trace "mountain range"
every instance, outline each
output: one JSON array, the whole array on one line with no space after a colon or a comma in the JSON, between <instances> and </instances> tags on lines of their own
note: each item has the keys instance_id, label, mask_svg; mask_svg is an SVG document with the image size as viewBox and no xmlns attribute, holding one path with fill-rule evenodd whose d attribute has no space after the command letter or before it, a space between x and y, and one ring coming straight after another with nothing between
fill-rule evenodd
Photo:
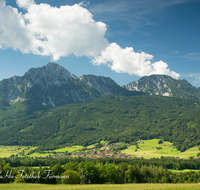
<instances>
[{"instance_id":1,"label":"mountain range","mask_svg":"<svg viewBox=\"0 0 200 190\"><path fill-rule=\"evenodd\" d=\"M165 75L153 75L149 76L145 76L139 79L137 82L133 81L126 85L123 85L124 88L131 91L141 91L146 93L150 95L159 95L172 97L187 98L200 99L200 88L197 88L193 86L187 81L183 79L184 80L177 80L172 78L172 77Z\"/></svg>"},{"instance_id":2,"label":"mountain range","mask_svg":"<svg viewBox=\"0 0 200 190\"><path fill-rule=\"evenodd\" d=\"M51 62L41 68L33 68L26 72L23 77L16 76L0 81L0 100L2 106L11 105L18 101L22 102L25 101L33 107L38 109L51 108L71 103L81 103L90 101L97 98L102 94L121 95L129 96L138 95L142 95L145 93L151 95L158 95L182 98L191 98L199 100L200 98L200 89L193 86L185 80L177 80L165 75L158 75L144 76L136 82L134 81L126 85L120 86L109 77L90 75L84 75L79 78L72 74L67 70L59 65Z\"/></svg>"},{"instance_id":3,"label":"mountain range","mask_svg":"<svg viewBox=\"0 0 200 190\"><path fill-rule=\"evenodd\" d=\"M47 109L71 103L80 103L87 102L99 97L102 94L125 95L139 95L144 93L142 92L133 92L121 87L115 82L111 79L107 77L90 75L84 75L79 78L72 74L67 70L57 64L53 63L49 63L41 68L32 68L21 77L20 76L16 76L0 81L0 97L1 105L7 106L14 104L19 101L21 102L25 102L30 105L31 109L36 110L44 109L46 107Z\"/></svg>"},{"instance_id":4,"label":"mountain range","mask_svg":"<svg viewBox=\"0 0 200 190\"><path fill-rule=\"evenodd\" d=\"M200 132L199 108L200 102L200 89L194 87L185 80L177 80L165 75L153 75L143 77L136 82L131 82L126 85L120 86L109 77L90 75L84 75L79 78L69 72L69 71L55 63L50 63L40 68L33 68L28 71L22 76L16 76L0 81L0 144L11 145L15 144L22 145L28 145L49 146L65 144L82 144L87 145L102 140L131 142L139 139L163 138L172 142L176 145L183 151L189 147L199 144Z\"/></svg>"}]
</instances>

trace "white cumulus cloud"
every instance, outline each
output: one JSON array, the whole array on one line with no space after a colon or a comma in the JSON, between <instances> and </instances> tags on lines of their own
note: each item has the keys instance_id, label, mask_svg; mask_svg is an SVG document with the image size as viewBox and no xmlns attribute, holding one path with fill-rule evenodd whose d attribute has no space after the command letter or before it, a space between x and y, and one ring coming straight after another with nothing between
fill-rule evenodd
<instances>
[{"instance_id":1,"label":"white cumulus cloud","mask_svg":"<svg viewBox=\"0 0 200 190\"><path fill-rule=\"evenodd\" d=\"M93 64L98 65L105 64L109 66L113 70L119 73L127 73L131 75L133 74L141 76L148 76L154 74L165 74L177 79L180 75L169 69L167 63L166 63L162 61L151 63L153 62L149 61L153 59L153 55L148 54L144 52L135 52L133 48L131 47L126 47L125 49L121 48L118 44L114 43L111 43L106 49L101 52L101 54L92 60Z\"/></svg>"},{"instance_id":2,"label":"white cumulus cloud","mask_svg":"<svg viewBox=\"0 0 200 190\"><path fill-rule=\"evenodd\" d=\"M0 0L0 47L1 49L8 48L12 48L15 50L19 50L23 52L24 53L29 53L32 48L31 45L32 42L31 35L27 29L22 15L20 14L16 8L12 8L11 6L6 6L5 3L7 3L3 0Z\"/></svg>"},{"instance_id":3,"label":"white cumulus cloud","mask_svg":"<svg viewBox=\"0 0 200 190\"><path fill-rule=\"evenodd\" d=\"M31 5L35 4L34 0L17 0L16 2L19 7L23 8L27 8Z\"/></svg>"},{"instance_id":4,"label":"white cumulus cloud","mask_svg":"<svg viewBox=\"0 0 200 190\"><path fill-rule=\"evenodd\" d=\"M6 4L6 0L0 0L0 49L10 48L21 51L23 53L32 53L38 55L51 56L54 61L74 53L75 56L87 56L91 58L94 65L106 64L108 66L114 71L121 73L127 73L131 75L133 74L141 76L155 74L164 74L172 76L174 78L178 78L179 74L175 73L174 71L170 71L167 64L162 61L152 63L153 56L144 52L135 52L132 47L121 48L117 43L109 43L105 37L105 33L107 29L106 24L101 22L97 22L93 19L93 15L83 6L84 2L70 6L53 7L48 4L40 3L42 4L37 4L32 0L15 0L18 6L26 10L26 14L19 13L18 9L12 7Z\"/></svg>"},{"instance_id":5,"label":"white cumulus cloud","mask_svg":"<svg viewBox=\"0 0 200 190\"><path fill-rule=\"evenodd\" d=\"M47 4L37 4L32 0L17 0L18 6L27 10L27 13L23 15L16 9L5 5L5 2L0 4L0 37L0 48L7 47L11 47L16 50L17 49L25 53L33 53L37 55L43 55L52 56L54 61L58 60L59 58L73 54L77 56L94 56L99 54L101 50L105 48L108 44L107 40L104 36L107 29L105 24L101 22L95 22L93 19L93 15L85 8L77 4L70 6L52 7Z\"/></svg>"}]
</instances>

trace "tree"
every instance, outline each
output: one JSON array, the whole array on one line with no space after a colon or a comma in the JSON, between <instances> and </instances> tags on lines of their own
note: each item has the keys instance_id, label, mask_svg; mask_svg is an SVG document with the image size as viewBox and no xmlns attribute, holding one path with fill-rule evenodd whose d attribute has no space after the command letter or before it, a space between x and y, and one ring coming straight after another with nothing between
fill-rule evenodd
<instances>
[{"instance_id":1,"label":"tree","mask_svg":"<svg viewBox=\"0 0 200 190\"><path fill-rule=\"evenodd\" d=\"M64 170L63 169L62 165L59 163L55 164L51 169L51 172L53 176L61 176ZM55 183L61 183L61 182L60 178L56 178L56 180L54 179L52 179L52 182Z\"/></svg>"},{"instance_id":2,"label":"tree","mask_svg":"<svg viewBox=\"0 0 200 190\"><path fill-rule=\"evenodd\" d=\"M133 166L131 165L127 167L129 168L128 169L125 173L125 182L128 183L136 183L141 182L141 176L140 171L138 166L134 165Z\"/></svg>"},{"instance_id":3,"label":"tree","mask_svg":"<svg viewBox=\"0 0 200 190\"><path fill-rule=\"evenodd\" d=\"M104 167L105 171L105 178L106 182L111 183L116 183L116 184L121 182L121 178L119 169L117 168L119 167L113 164L110 164L106 163Z\"/></svg>"},{"instance_id":4,"label":"tree","mask_svg":"<svg viewBox=\"0 0 200 190\"><path fill-rule=\"evenodd\" d=\"M21 177L20 178L21 174L18 174L15 176L14 183L26 183L25 179Z\"/></svg>"},{"instance_id":5,"label":"tree","mask_svg":"<svg viewBox=\"0 0 200 190\"><path fill-rule=\"evenodd\" d=\"M71 170L78 171L78 163L76 162L68 162L70 163L66 163L64 167L65 172L67 170Z\"/></svg>"},{"instance_id":6,"label":"tree","mask_svg":"<svg viewBox=\"0 0 200 190\"><path fill-rule=\"evenodd\" d=\"M80 177L78 173L78 172L72 170L68 170L64 172L62 176L63 177L61 181L62 181L63 184L79 184L80 182Z\"/></svg>"},{"instance_id":7,"label":"tree","mask_svg":"<svg viewBox=\"0 0 200 190\"><path fill-rule=\"evenodd\" d=\"M124 183L125 171L128 170L128 165L125 163L120 163L118 166L119 170L121 173L121 183Z\"/></svg>"},{"instance_id":8,"label":"tree","mask_svg":"<svg viewBox=\"0 0 200 190\"><path fill-rule=\"evenodd\" d=\"M165 176L163 177L162 178L161 182L164 183L169 183L169 181L167 177Z\"/></svg>"},{"instance_id":9,"label":"tree","mask_svg":"<svg viewBox=\"0 0 200 190\"><path fill-rule=\"evenodd\" d=\"M80 175L80 184L87 184L88 182L88 180L85 173L85 169L84 168L80 168L80 173L79 171Z\"/></svg>"},{"instance_id":10,"label":"tree","mask_svg":"<svg viewBox=\"0 0 200 190\"><path fill-rule=\"evenodd\" d=\"M88 180L93 184L101 183L99 182L100 180L99 175L97 169L92 162L88 162L90 163L86 163L84 167L85 169L85 173Z\"/></svg>"},{"instance_id":11,"label":"tree","mask_svg":"<svg viewBox=\"0 0 200 190\"><path fill-rule=\"evenodd\" d=\"M59 163L58 163L54 165L51 169L52 174L55 175L61 175L63 172L64 171L62 165Z\"/></svg>"}]
</instances>

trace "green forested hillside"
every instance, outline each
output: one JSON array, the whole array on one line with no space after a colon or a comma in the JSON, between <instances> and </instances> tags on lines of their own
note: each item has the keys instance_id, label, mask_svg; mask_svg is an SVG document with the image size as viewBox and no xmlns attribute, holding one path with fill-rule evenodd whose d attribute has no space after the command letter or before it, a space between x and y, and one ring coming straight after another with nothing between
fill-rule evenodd
<instances>
[{"instance_id":1,"label":"green forested hillside","mask_svg":"<svg viewBox=\"0 0 200 190\"><path fill-rule=\"evenodd\" d=\"M26 110L15 112L8 112L11 113L0 117L0 144L9 145L33 145L52 146L64 144L73 144L86 145L104 140L113 141L122 141L129 142L141 139L163 138L172 142L177 145L178 149L184 151L185 149L200 143L200 121L199 117L200 109L199 110L200 102L192 99L184 99L155 96L150 96L146 95L142 96L134 96L130 97L120 96L102 95L102 96L89 102L77 104L69 104L49 110L38 111L31 113Z\"/></svg>"}]
</instances>

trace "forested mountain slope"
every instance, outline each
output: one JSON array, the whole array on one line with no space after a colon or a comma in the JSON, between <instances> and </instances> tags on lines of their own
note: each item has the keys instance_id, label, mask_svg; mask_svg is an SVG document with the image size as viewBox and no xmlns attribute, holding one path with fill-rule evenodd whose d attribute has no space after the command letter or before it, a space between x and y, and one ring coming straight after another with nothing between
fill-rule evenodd
<instances>
[{"instance_id":1,"label":"forested mountain slope","mask_svg":"<svg viewBox=\"0 0 200 190\"><path fill-rule=\"evenodd\" d=\"M108 77L89 75L84 75L79 78L69 72L69 71L55 63L50 63L40 68L34 68L25 73L23 77L16 76L0 81L0 144L9 145L27 145L50 146L65 144L73 144L88 145L101 140L130 142L142 139L163 138L172 142L182 151L190 147L200 143L200 126L199 115L200 111L199 107L200 103L197 99L200 99L199 88L194 87L184 80L176 80L164 75L154 75L147 77L142 77L137 83L133 83L123 88L114 81ZM165 94L174 97L163 97ZM154 96L154 94L159 95L163 96Z\"/></svg>"},{"instance_id":2,"label":"forested mountain slope","mask_svg":"<svg viewBox=\"0 0 200 190\"><path fill-rule=\"evenodd\" d=\"M20 112L14 113L6 117L1 117L0 136L0 144L38 145L49 146L70 143L74 144L87 145L101 140L116 141L124 141L126 142L135 141L139 139L150 139L160 137L175 143L182 150L200 143L200 131L199 110L200 101L190 99L182 99L148 95L128 97L122 96L102 95L102 96L89 102L76 104L69 104L49 110L37 111L31 114L22 111Z\"/></svg>"}]
</instances>

